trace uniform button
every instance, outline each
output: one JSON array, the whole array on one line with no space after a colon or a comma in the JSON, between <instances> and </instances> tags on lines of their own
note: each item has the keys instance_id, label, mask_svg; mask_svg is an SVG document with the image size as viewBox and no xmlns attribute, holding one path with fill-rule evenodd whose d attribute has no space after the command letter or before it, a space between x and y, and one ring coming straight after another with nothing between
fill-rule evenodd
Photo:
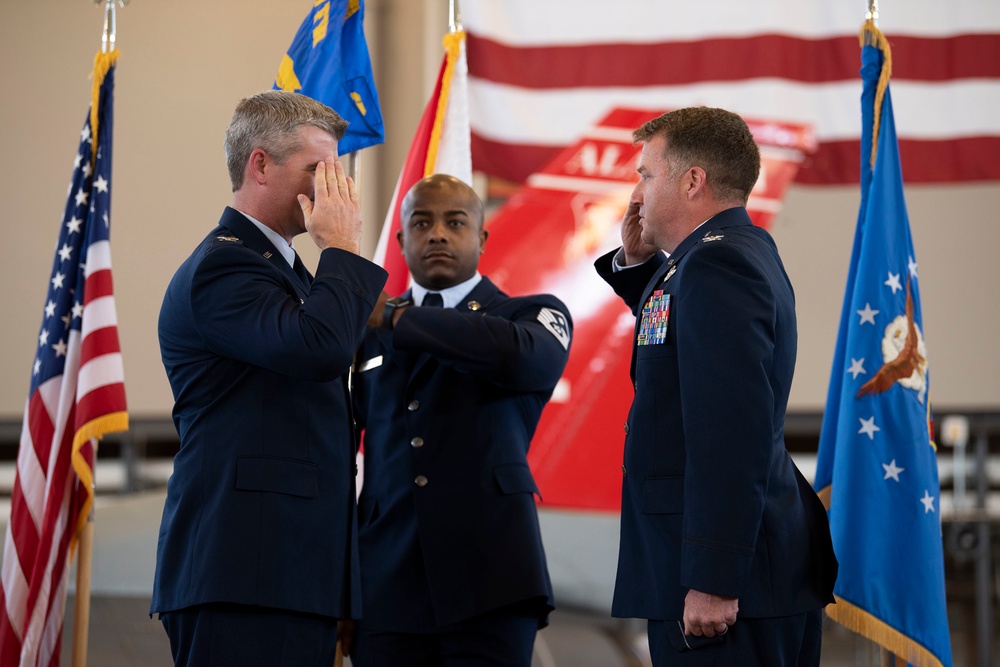
<instances>
[{"instance_id":1,"label":"uniform button","mask_svg":"<svg viewBox=\"0 0 1000 667\"><path fill-rule=\"evenodd\" d=\"M408 411L414 411L418 410L420 406L420 402L418 400L414 400L409 403L407 407Z\"/></svg>"},{"instance_id":2,"label":"uniform button","mask_svg":"<svg viewBox=\"0 0 1000 667\"><path fill-rule=\"evenodd\" d=\"M622 471L623 477L627 477L628 473L627 468L623 463L622 467Z\"/></svg>"},{"instance_id":3,"label":"uniform button","mask_svg":"<svg viewBox=\"0 0 1000 667\"><path fill-rule=\"evenodd\" d=\"M624 431L626 435L629 433L629 425L627 421L623 426L624 427Z\"/></svg>"},{"instance_id":4,"label":"uniform button","mask_svg":"<svg viewBox=\"0 0 1000 667\"><path fill-rule=\"evenodd\" d=\"M419 487L425 487L428 483L428 478L422 475L418 475L414 480L414 483Z\"/></svg>"},{"instance_id":5,"label":"uniform button","mask_svg":"<svg viewBox=\"0 0 1000 667\"><path fill-rule=\"evenodd\" d=\"M421 448L424 444L424 440L420 437L414 437L410 442L411 446L415 448Z\"/></svg>"}]
</instances>

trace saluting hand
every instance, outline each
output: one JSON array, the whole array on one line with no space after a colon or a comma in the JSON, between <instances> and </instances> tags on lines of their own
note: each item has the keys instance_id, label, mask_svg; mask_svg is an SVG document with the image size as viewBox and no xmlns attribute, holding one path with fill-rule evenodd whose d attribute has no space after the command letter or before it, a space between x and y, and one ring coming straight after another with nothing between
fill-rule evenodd
<instances>
[{"instance_id":1,"label":"saluting hand","mask_svg":"<svg viewBox=\"0 0 1000 667\"><path fill-rule=\"evenodd\" d=\"M317 164L314 179L314 197L312 201L303 194L298 194L298 200L303 212L306 230L320 249L335 247L357 254L359 253L362 226L359 194L354 182L345 172L341 163L334 156L329 156Z\"/></svg>"},{"instance_id":2,"label":"saluting hand","mask_svg":"<svg viewBox=\"0 0 1000 667\"><path fill-rule=\"evenodd\" d=\"M639 203L630 200L623 217L621 231L625 265L630 266L645 262L658 251L656 247L643 241L641 237L641 217L639 213Z\"/></svg>"}]
</instances>

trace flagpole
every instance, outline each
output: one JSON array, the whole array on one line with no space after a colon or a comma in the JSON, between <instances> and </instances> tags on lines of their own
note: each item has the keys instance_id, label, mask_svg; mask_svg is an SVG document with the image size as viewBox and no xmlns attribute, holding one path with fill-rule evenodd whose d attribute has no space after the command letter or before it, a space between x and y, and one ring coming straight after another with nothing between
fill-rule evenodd
<instances>
[{"instance_id":1,"label":"flagpole","mask_svg":"<svg viewBox=\"0 0 1000 667\"><path fill-rule=\"evenodd\" d=\"M354 181L356 189L360 194L360 151L352 151L346 155L345 173ZM337 633L338 637L336 643L333 667L343 667L344 658L345 658L341 636L342 629L344 625L343 621L337 623Z\"/></svg>"},{"instance_id":2,"label":"flagpole","mask_svg":"<svg viewBox=\"0 0 1000 667\"><path fill-rule=\"evenodd\" d=\"M86 667L89 636L89 631L94 525L94 509L93 506L79 537L77 560L77 568L72 659L72 667ZM93 0L95 5L104 3L101 53L106 54L116 50L116 0ZM94 450L95 462L99 440L92 437L91 442ZM127 4L127 0L117 0L121 8Z\"/></svg>"},{"instance_id":3,"label":"flagpole","mask_svg":"<svg viewBox=\"0 0 1000 667\"><path fill-rule=\"evenodd\" d=\"M872 21L877 27L879 16L877 0L867 0L867 9L865 17L866 21Z\"/></svg>"},{"instance_id":4,"label":"flagpole","mask_svg":"<svg viewBox=\"0 0 1000 667\"><path fill-rule=\"evenodd\" d=\"M449 31L453 34L459 31L463 30L459 0L449 0Z\"/></svg>"},{"instance_id":5,"label":"flagpole","mask_svg":"<svg viewBox=\"0 0 1000 667\"><path fill-rule=\"evenodd\" d=\"M78 547L73 646L72 657L72 667L86 667L89 633L90 601L94 526L94 514L92 510L81 533Z\"/></svg>"},{"instance_id":6,"label":"flagpole","mask_svg":"<svg viewBox=\"0 0 1000 667\"><path fill-rule=\"evenodd\" d=\"M879 15L878 11L877 0L867 0L867 10L865 16L865 21L877 27ZM897 663L895 655L884 647L880 647L880 667L895 667ZM876 114L879 112L876 109Z\"/></svg>"},{"instance_id":7,"label":"flagpole","mask_svg":"<svg viewBox=\"0 0 1000 667\"><path fill-rule=\"evenodd\" d=\"M350 153L346 157L345 172L354 182L360 193L360 185L359 181L360 171L360 151L355 151Z\"/></svg>"},{"instance_id":8,"label":"flagpole","mask_svg":"<svg viewBox=\"0 0 1000 667\"><path fill-rule=\"evenodd\" d=\"M867 9L864 20L877 28L879 16L877 0L867 0ZM880 659L881 667L896 667L898 664L897 656L885 647L880 647ZM873 142L873 151L875 143L877 142ZM879 112L877 108L876 115Z\"/></svg>"},{"instance_id":9,"label":"flagpole","mask_svg":"<svg viewBox=\"0 0 1000 667\"><path fill-rule=\"evenodd\" d=\"M877 3L877 0L867 0L867 10L865 16L866 22L870 22L877 27L879 15ZM895 655L885 648L881 646L880 651L880 667L895 667L897 663Z\"/></svg>"}]
</instances>

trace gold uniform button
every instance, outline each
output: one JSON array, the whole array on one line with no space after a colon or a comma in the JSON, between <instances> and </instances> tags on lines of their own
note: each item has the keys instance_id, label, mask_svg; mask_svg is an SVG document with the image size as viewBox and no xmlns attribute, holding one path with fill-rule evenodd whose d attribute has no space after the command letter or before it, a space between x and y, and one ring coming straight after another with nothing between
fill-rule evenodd
<instances>
[{"instance_id":1,"label":"gold uniform button","mask_svg":"<svg viewBox=\"0 0 1000 667\"><path fill-rule=\"evenodd\" d=\"M410 442L411 446L415 448L421 448L424 444L424 440L420 437L414 437Z\"/></svg>"},{"instance_id":2,"label":"gold uniform button","mask_svg":"<svg viewBox=\"0 0 1000 667\"><path fill-rule=\"evenodd\" d=\"M417 400L413 400L408 404L407 409L412 412L418 410L420 406L420 402Z\"/></svg>"},{"instance_id":3,"label":"gold uniform button","mask_svg":"<svg viewBox=\"0 0 1000 667\"><path fill-rule=\"evenodd\" d=\"M418 475L414 480L414 483L419 487L425 487L428 483L428 478L422 475Z\"/></svg>"}]
</instances>

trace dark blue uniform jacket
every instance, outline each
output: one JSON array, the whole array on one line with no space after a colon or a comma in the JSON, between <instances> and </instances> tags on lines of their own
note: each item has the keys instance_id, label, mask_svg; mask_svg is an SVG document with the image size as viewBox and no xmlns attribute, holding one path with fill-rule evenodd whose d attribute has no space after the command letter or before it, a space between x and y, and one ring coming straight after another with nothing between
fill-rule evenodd
<instances>
[{"instance_id":1,"label":"dark blue uniform jacket","mask_svg":"<svg viewBox=\"0 0 1000 667\"><path fill-rule=\"evenodd\" d=\"M613 273L613 252L597 260L597 270L636 314L636 341L642 331L643 307L669 299L669 312L663 337L647 345L633 344L632 375L635 391L625 443L620 556L613 607L614 616L667 620L682 618L684 598L689 589L738 598L741 617L770 617L796 614L831 603L836 567L826 514L817 496L794 465L784 444L783 425L796 356L796 325L793 292L770 234L752 224L743 207L720 212L680 243L668 260L659 254L642 266Z\"/></svg>"},{"instance_id":2,"label":"dark blue uniform jacket","mask_svg":"<svg viewBox=\"0 0 1000 667\"><path fill-rule=\"evenodd\" d=\"M161 354L175 399L173 417L181 442L168 488L159 537L151 612L175 610L206 602L232 602L313 613L342 618L361 614L356 534L355 445L346 380L355 350L387 275L381 268L351 253L331 248L322 252L314 281L301 280L264 235L240 213L227 207L220 222L177 271L166 292L158 322Z\"/></svg>"},{"instance_id":3,"label":"dark blue uniform jacket","mask_svg":"<svg viewBox=\"0 0 1000 667\"><path fill-rule=\"evenodd\" d=\"M542 620L552 606L552 592L540 535L534 496L538 491L527 463L529 445L541 413L566 365L572 325L565 305L550 295L509 298L485 277L455 309L411 307L400 318L394 330L369 330L360 349L354 377L356 415L364 430L364 480L359 509L365 624L369 630L425 631L516 603L534 600Z\"/></svg>"}]
</instances>

